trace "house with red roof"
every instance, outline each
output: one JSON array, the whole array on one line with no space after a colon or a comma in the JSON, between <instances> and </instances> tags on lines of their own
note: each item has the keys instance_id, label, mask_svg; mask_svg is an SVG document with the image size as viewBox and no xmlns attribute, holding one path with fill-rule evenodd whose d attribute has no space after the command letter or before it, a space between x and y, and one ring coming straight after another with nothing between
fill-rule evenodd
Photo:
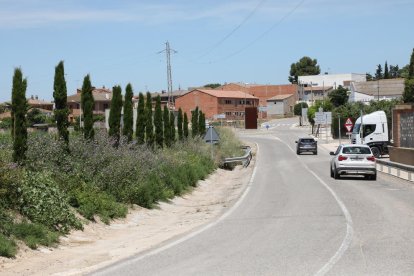
<instances>
[{"instance_id":1,"label":"house with red roof","mask_svg":"<svg viewBox=\"0 0 414 276\"><path fill-rule=\"evenodd\" d=\"M205 114L206 119L212 120L217 119L218 115L224 115L226 120L239 120L244 119L245 107L258 107L259 103L259 98L242 91L222 90L200 89L195 89L179 97L175 101L175 110L181 108L183 112L187 113L189 120L191 120L191 112L198 106L201 111Z\"/></svg>"}]
</instances>

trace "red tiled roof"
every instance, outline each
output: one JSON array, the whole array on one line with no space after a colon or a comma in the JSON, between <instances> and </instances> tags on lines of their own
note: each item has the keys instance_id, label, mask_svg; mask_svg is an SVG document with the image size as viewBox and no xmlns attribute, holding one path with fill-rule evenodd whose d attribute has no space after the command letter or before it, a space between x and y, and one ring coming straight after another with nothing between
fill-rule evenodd
<instances>
[{"instance_id":1,"label":"red tiled roof","mask_svg":"<svg viewBox=\"0 0 414 276\"><path fill-rule=\"evenodd\" d=\"M201 91L199 92L205 93L218 98L231 98L250 99L259 99L245 92L239 91L218 90L217 90L197 89L194 90L189 93L191 93L195 91Z\"/></svg>"}]
</instances>

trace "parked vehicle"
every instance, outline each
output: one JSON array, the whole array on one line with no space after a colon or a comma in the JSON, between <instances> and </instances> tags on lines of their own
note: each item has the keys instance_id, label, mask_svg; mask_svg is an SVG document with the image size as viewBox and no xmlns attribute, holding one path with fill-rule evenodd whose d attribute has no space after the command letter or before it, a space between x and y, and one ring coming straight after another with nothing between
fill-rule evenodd
<instances>
[{"instance_id":1,"label":"parked vehicle","mask_svg":"<svg viewBox=\"0 0 414 276\"><path fill-rule=\"evenodd\" d=\"M341 145L337 148L336 152L329 152L333 157L330 164L330 176L336 179L339 179L341 175L363 175L367 179L376 180L377 175L376 166L376 160L372 153L371 148L367 145L348 144L350 145Z\"/></svg>"},{"instance_id":2,"label":"parked vehicle","mask_svg":"<svg viewBox=\"0 0 414 276\"><path fill-rule=\"evenodd\" d=\"M311 152L315 155L317 155L317 142L314 138L310 137L305 137L307 138L299 138L298 141L294 141L297 143L297 147L296 149L297 155L301 154L303 152Z\"/></svg>"},{"instance_id":3,"label":"parked vehicle","mask_svg":"<svg viewBox=\"0 0 414 276\"><path fill-rule=\"evenodd\" d=\"M373 154L377 158L381 156L381 155L388 154L388 149L389 139L388 130L387 119L386 115L384 111L377 111L358 118L355 123L353 129L351 138L352 144L365 144L369 146Z\"/></svg>"}]
</instances>

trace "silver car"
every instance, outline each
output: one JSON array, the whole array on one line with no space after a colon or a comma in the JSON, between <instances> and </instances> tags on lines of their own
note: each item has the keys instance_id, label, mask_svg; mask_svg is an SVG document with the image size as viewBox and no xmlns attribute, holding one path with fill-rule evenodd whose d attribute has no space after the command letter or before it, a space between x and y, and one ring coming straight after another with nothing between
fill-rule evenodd
<instances>
[{"instance_id":1,"label":"silver car","mask_svg":"<svg viewBox=\"0 0 414 276\"><path fill-rule=\"evenodd\" d=\"M367 179L376 180L377 175L376 166L376 162L375 158L372 153L370 147L366 145L354 144L350 144L346 145L341 145L337 148L336 152L329 152L333 157L330 164L330 173L332 178L338 179L342 175L363 175Z\"/></svg>"}]
</instances>

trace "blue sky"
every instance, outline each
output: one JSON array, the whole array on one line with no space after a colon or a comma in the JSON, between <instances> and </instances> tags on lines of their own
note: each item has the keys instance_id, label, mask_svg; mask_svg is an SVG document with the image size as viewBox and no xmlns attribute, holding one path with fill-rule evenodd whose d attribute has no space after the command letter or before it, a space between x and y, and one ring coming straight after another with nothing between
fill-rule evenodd
<instances>
[{"instance_id":1,"label":"blue sky","mask_svg":"<svg viewBox=\"0 0 414 276\"><path fill-rule=\"evenodd\" d=\"M165 53L156 54L165 48L165 42L169 41L172 48L177 51L171 58L172 68L173 88L203 85L209 83L239 82L269 84L287 84L291 64L306 55L317 59L322 71L332 73L374 73L376 65L385 62L402 67L408 63L414 44L413 26L414 0L244 0L151 0L0 0L0 102L10 99L13 69L20 66L28 80L27 96L38 95L42 99L52 100L54 68L60 60L64 60L68 94L73 94L77 87L81 87L84 76L89 73L94 87L121 85L123 89L129 81L133 85L135 93L148 90L158 91L167 89Z\"/></svg>"}]
</instances>

